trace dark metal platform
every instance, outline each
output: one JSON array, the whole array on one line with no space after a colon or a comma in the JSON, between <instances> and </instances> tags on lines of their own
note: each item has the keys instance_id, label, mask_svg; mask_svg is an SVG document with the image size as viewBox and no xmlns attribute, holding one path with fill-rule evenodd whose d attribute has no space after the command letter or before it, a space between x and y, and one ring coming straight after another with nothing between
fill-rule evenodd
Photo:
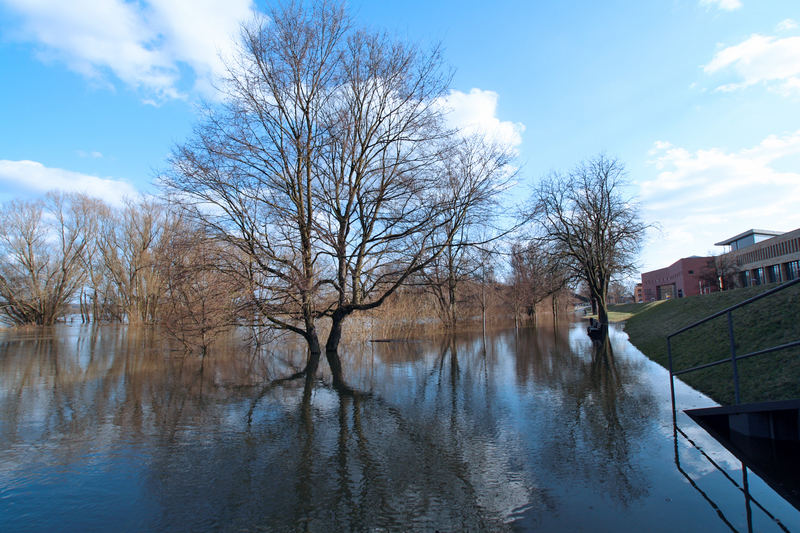
<instances>
[{"instance_id":1,"label":"dark metal platform","mask_svg":"<svg viewBox=\"0 0 800 533\"><path fill-rule=\"evenodd\" d=\"M702 427L795 507L800 510L800 399L792 400L688 410L684 411Z\"/></svg>"}]
</instances>

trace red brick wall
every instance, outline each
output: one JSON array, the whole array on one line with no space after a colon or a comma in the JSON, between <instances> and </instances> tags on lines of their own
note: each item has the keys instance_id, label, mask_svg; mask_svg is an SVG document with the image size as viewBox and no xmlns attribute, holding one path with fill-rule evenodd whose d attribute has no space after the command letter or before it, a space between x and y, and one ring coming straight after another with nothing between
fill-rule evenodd
<instances>
[{"instance_id":1,"label":"red brick wall","mask_svg":"<svg viewBox=\"0 0 800 533\"><path fill-rule=\"evenodd\" d=\"M668 267L642 274L643 297L645 302L658 299L658 287L667 287L674 284L674 297L683 297L701 294L701 278L705 269L713 268L713 257L690 257L680 259Z\"/></svg>"}]
</instances>

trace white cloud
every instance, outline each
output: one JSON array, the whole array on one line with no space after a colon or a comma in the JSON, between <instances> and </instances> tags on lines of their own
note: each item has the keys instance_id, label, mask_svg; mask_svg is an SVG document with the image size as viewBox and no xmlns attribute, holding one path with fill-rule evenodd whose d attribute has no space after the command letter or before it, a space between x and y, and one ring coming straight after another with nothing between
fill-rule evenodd
<instances>
[{"instance_id":1,"label":"white cloud","mask_svg":"<svg viewBox=\"0 0 800 533\"><path fill-rule=\"evenodd\" d=\"M253 0L230 0L223 2L212 0L144 0L136 3L123 0L1 0L21 17L21 26L16 33L16 38L40 45L40 57L63 62L71 69L93 79L105 81L109 74L131 87L155 94L158 100L181 97L179 85L183 78L181 67L188 67L193 72L195 88L205 89L224 70L220 56L232 51L240 24L253 16Z\"/></svg>"},{"instance_id":2,"label":"white cloud","mask_svg":"<svg viewBox=\"0 0 800 533\"><path fill-rule=\"evenodd\" d=\"M716 90L728 92L759 84L764 84L784 95L800 94L800 36L780 38L755 34L743 42L718 51L709 63L702 68L708 74L715 74L725 71L735 74L737 81L719 86Z\"/></svg>"},{"instance_id":3,"label":"white cloud","mask_svg":"<svg viewBox=\"0 0 800 533\"><path fill-rule=\"evenodd\" d=\"M654 144L652 149L648 151L648 154L652 156L658 153L659 150L665 150L671 148L672 144L668 142L664 141L657 140Z\"/></svg>"},{"instance_id":4,"label":"white cloud","mask_svg":"<svg viewBox=\"0 0 800 533\"><path fill-rule=\"evenodd\" d=\"M522 135L525 129L524 124L507 121L501 121L496 115L499 95L493 91L472 88L468 93L452 90L444 100L443 104L448 111L448 120L452 127L456 127L469 134L480 134L485 135L489 138L513 148L518 147L522 142Z\"/></svg>"},{"instance_id":5,"label":"white cloud","mask_svg":"<svg viewBox=\"0 0 800 533\"><path fill-rule=\"evenodd\" d=\"M743 5L740 0L700 0L700 5L704 6L708 8L715 7L722 10L729 11L740 9Z\"/></svg>"},{"instance_id":6,"label":"white cloud","mask_svg":"<svg viewBox=\"0 0 800 533\"><path fill-rule=\"evenodd\" d=\"M717 148L692 151L663 142L656 143L651 153L653 158L650 162L658 172L654 178L641 182L639 194L645 218L651 222L658 222L663 229L657 243L651 243L646 250L647 270L667 266L681 257L692 255L703 255L714 250L714 243L751 228L771 229L785 231L800 227L800 171L781 171L776 163L785 158L800 159L800 130L780 136L770 135L754 147L732 152Z\"/></svg>"},{"instance_id":7,"label":"white cloud","mask_svg":"<svg viewBox=\"0 0 800 533\"><path fill-rule=\"evenodd\" d=\"M780 22L776 27L776 31L789 31L798 27L798 23L792 19L788 18Z\"/></svg>"},{"instance_id":8,"label":"white cloud","mask_svg":"<svg viewBox=\"0 0 800 533\"><path fill-rule=\"evenodd\" d=\"M38 162L25 160L18 161L0 160L0 182L8 186L16 187L36 193L42 193L54 190L69 192L80 192L103 200L112 205L121 206L125 198L136 198L139 193L132 185L124 181L98 177L68 170L47 167Z\"/></svg>"}]
</instances>

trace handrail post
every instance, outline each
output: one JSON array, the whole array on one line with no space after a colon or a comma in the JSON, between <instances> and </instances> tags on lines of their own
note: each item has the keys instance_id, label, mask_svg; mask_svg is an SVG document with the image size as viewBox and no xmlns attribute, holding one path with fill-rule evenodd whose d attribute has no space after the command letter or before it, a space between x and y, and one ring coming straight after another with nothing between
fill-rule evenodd
<instances>
[{"instance_id":1,"label":"handrail post","mask_svg":"<svg viewBox=\"0 0 800 533\"><path fill-rule=\"evenodd\" d=\"M671 348L671 338L669 335L667 338L667 351L669 368L670 378L670 388L672 407L673 424L675 428L677 422L674 383L673 364Z\"/></svg>"},{"instance_id":2,"label":"handrail post","mask_svg":"<svg viewBox=\"0 0 800 533\"><path fill-rule=\"evenodd\" d=\"M735 405L740 404L740 393L738 371L736 355L736 349L735 345L732 312L730 309L727 313L728 328L729 334L730 349L734 386L734 391Z\"/></svg>"}]
</instances>

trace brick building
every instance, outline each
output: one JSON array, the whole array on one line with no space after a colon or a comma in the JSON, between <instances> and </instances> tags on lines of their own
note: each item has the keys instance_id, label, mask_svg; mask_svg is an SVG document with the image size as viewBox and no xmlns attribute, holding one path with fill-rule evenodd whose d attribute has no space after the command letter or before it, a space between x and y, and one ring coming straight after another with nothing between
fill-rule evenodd
<instances>
[{"instance_id":1,"label":"brick building","mask_svg":"<svg viewBox=\"0 0 800 533\"><path fill-rule=\"evenodd\" d=\"M642 274L642 301L648 302L650 301L684 297L710 292L716 290L716 285L713 281L715 274L714 257L703 257L693 256L680 259L668 267L648 272Z\"/></svg>"}]
</instances>

